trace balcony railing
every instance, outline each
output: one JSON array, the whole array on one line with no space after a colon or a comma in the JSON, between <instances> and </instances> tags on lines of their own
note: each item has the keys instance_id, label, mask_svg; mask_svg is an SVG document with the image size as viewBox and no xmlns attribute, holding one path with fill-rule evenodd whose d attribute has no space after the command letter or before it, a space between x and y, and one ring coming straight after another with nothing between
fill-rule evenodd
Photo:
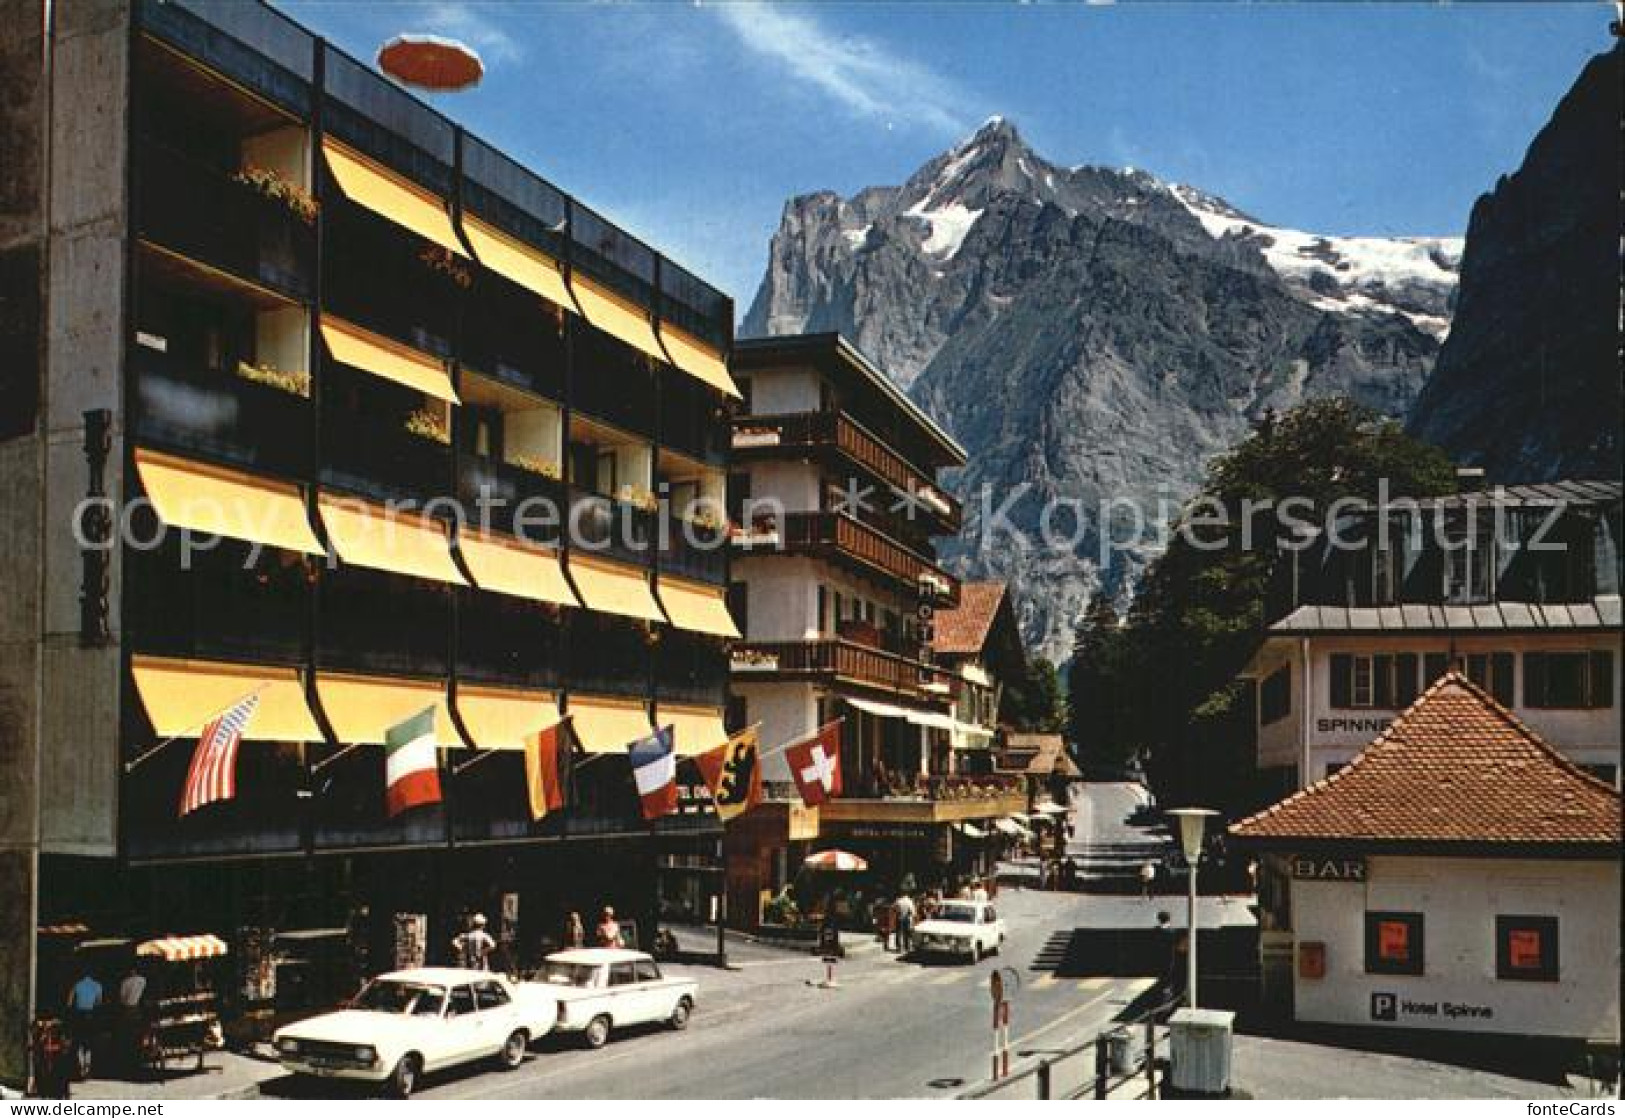
<instances>
[{"instance_id":1,"label":"balcony railing","mask_svg":"<svg viewBox=\"0 0 1625 1118\"><path fill-rule=\"evenodd\" d=\"M972 819L997 819L1026 809L1028 799L1021 778L994 776L913 776L891 775L884 783L864 777L843 789L843 796L820 806L821 819L826 822L845 823L893 822L940 823Z\"/></svg>"},{"instance_id":2,"label":"balcony railing","mask_svg":"<svg viewBox=\"0 0 1625 1118\"><path fill-rule=\"evenodd\" d=\"M623 502L570 485L568 517L566 524L573 545L585 554L612 559L640 567L647 567L650 563L657 543L656 514Z\"/></svg>"},{"instance_id":3,"label":"balcony railing","mask_svg":"<svg viewBox=\"0 0 1625 1118\"><path fill-rule=\"evenodd\" d=\"M405 576L352 567L323 572L316 653L319 665L344 670L435 677L448 672L451 620L450 589Z\"/></svg>"},{"instance_id":4,"label":"balcony railing","mask_svg":"<svg viewBox=\"0 0 1625 1118\"><path fill-rule=\"evenodd\" d=\"M264 198L224 173L149 139L136 142L136 217L139 236L174 253L300 299L310 293L315 230L280 202Z\"/></svg>"},{"instance_id":5,"label":"balcony railing","mask_svg":"<svg viewBox=\"0 0 1625 1118\"><path fill-rule=\"evenodd\" d=\"M867 686L922 699L947 699L950 676L945 671L898 654L844 640L830 639L813 641L749 642L734 645L732 666L735 681L746 681L754 676L781 677L822 677Z\"/></svg>"},{"instance_id":6,"label":"balcony railing","mask_svg":"<svg viewBox=\"0 0 1625 1118\"><path fill-rule=\"evenodd\" d=\"M574 327L575 356L571 398L571 408L637 436L646 437L653 434L656 411L655 406L654 379L646 359L628 346L586 323L577 322Z\"/></svg>"},{"instance_id":7,"label":"balcony railing","mask_svg":"<svg viewBox=\"0 0 1625 1118\"><path fill-rule=\"evenodd\" d=\"M958 532L962 521L962 506L958 499L844 412L821 411L761 416L744 416L734 419L733 446L736 452L782 447L800 450L820 448L834 450L881 482L913 497L914 516L929 517L949 533Z\"/></svg>"},{"instance_id":8,"label":"balcony railing","mask_svg":"<svg viewBox=\"0 0 1625 1118\"><path fill-rule=\"evenodd\" d=\"M450 447L434 439L409 432L403 424L348 412L329 411L323 421L321 481L381 499L396 497L424 500L447 493L452 481Z\"/></svg>"},{"instance_id":9,"label":"balcony railing","mask_svg":"<svg viewBox=\"0 0 1625 1118\"><path fill-rule=\"evenodd\" d=\"M568 507L566 487L563 482L532 470L491 458L461 452L457 462L457 496L470 523L518 536L532 544L557 544L560 540L560 526ZM488 523L478 523L485 517Z\"/></svg>"},{"instance_id":10,"label":"balcony railing","mask_svg":"<svg viewBox=\"0 0 1625 1118\"><path fill-rule=\"evenodd\" d=\"M673 517L669 518L665 531L666 537L659 558L659 568L662 573L718 584L726 581L728 569L727 528L708 528Z\"/></svg>"},{"instance_id":11,"label":"balcony railing","mask_svg":"<svg viewBox=\"0 0 1625 1118\"><path fill-rule=\"evenodd\" d=\"M267 473L306 476L312 460L312 433L310 403L305 397L248 380L232 373L191 368L169 356L139 345L132 348L128 358L134 384L133 433L140 444L205 457Z\"/></svg>"},{"instance_id":12,"label":"balcony railing","mask_svg":"<svg viewBox=\"0 0 1625 1118\"><path fill-rule=\"evenodd\" d=\"M781 532L781 546L788 550L822 550L863 565L871 571L895 580L926 598L942 604L956 604L959 596L959 581L940 567L880 531L845 514L832 512L786 513Z\"/></svg>"}]
</instances>

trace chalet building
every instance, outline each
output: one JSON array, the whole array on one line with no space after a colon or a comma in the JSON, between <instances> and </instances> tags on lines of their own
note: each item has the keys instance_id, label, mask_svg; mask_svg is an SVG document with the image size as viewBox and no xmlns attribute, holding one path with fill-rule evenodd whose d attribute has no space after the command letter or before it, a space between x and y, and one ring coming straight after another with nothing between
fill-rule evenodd
<instances>
[{"instance_id":1,"label":"chalet building","mask_svg":"<svg viewBox=\"0 0 1625 1118\"><path fill-rule=\"evenodd\" d=\"M794 878L813 838L869 855L877 872L894 880L910 872L922 883L973 861L980 852L962 828L1021 808L1020 798L994 778L961 777L954 747L957 672L933 660L932 629L938 612L961 602L961 583L936 563L932 538L959 530L960 504L938 481L938 471L964 465L964 451L851 344L834 333L746 340L735 345L732 368L744 400L734 423L728 500L732 519L738 524L728 601L745 637L733 647L731 725L760 723L766 783L774 800L728 829L730 911L737 923L753 924L764 900ZM780 747L843 719L843 795L812 812L801 809Z\"/></svg>"},{"instance_id":2,"label":"chalet building","mask_svg":"<svg viewBox=\"0 0 1625 1118\"><path fill-rule=\"evenodd\" d=\"M1282 573L1265 637L1247 672L1257 683L1257 764L1274 794L1306 786L1344 765L1453 663L1574 762L1616 787L1619 781L1621 636L1620 557L1621 487L1618 482L1564 482L1462 494L1423 502L1415 508L1361 509L1346 515L1335 534L1348 546L1334 546L1331 533L1316 538Z\"/></svg>"},{"instance_id":3,"label":"chalet building","mask_svg":"<svg viewBox=\"0 0 1625 1118\"><path fill-rule=\"evenodd\" d=\"M257 1L108 0L56 6L50 24L8 28L0 64L11 101L0 222L0 372L8 400L0 426L0 581L8 590L0 621L0 912L0 957L35 958L34 925L84 926L101 936L343 927L361 912L426 914L430 959L440 958L462 907L479 907L528 949L555 932L564 911L612 901L648 927L660 864L712 849L720 832L709 811L642 823L624 746L656 724L675 725L681 754L725 740L728 557L723 524L733 308L726 296L334 46ZM391 818L384 812L384 730L424 708L434 709L444 803ZM177 805L200 728L249 693L259 696L236 765L236 797L178 818ZM587 760L574 766L567 808L533 824L526 797L522 740L568 715ZM61 1000L48 961L0 969L0 1075L18 1072L29 1007Z\"/></svg>"},{"instance_id":4,"label":"chalet building","mask_svg":"<svg viewBox=\"0 0 1625 1118\"><path fill-rule=\"evenodd\" d=\"M1346 766L1229 829L1234 846L1258 855L1263 974L1267 995L1300 1022L1383 1030L1497 1033L1619 1045L1619 989L1621 800L1617 790L1583 770L1469 678L1452 670L1436 681Z\"/></svg>"},{"instance_id":5,"label":"chalet building","mask_svg":"<svg viewBox=\"0 0 1625 1118\"><path fill-rule=\"evenodd\" d=\"M956 764L961 772L993 772L993 758L1000 734L999 714L1006 683L1026 676L1026 655L1007 585L996 581L963 582L958 606L937 611L933 621L932 649L935 663L954 675L953 686L951 745L957 751Z\"/></svg>"}]
</instances>

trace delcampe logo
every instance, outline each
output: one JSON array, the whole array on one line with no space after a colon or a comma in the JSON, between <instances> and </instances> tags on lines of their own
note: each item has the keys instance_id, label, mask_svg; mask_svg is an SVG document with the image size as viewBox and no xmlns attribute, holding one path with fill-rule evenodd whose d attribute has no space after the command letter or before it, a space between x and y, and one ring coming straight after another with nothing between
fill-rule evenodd
<instances>
[{"instance_id":1,"label":"delcampe logo","mask_svg":"<svg viewBox=\"0 0 1625 1118\"><path fill-rule=\"evenodd\" d=\"M1370 1015L1373 1021L1397 1022L1397 1013L1398 1005L1397 996L1391 993L1373 992L1370 997Z\"/></svg>"}]
</instances>

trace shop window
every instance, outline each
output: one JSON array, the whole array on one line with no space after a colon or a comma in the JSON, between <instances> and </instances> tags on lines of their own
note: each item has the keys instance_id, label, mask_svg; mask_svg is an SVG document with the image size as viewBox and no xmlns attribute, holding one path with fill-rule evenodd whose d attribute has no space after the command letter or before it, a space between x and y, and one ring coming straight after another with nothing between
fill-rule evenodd
<instances>
[{"instance_id":1,"label":"shop window","mask_svg":"<svg viewBox=\"0 0 1625 1118\"><path fill-rule=\"evenodd\" d=\"M1365 972L1371 974L1421 976L1424 972L1424 917L1419 913L1385 912L1368 912L1365 918Z\"/></svg>"},{"instance_id":2,"label":"shop window","mask_svg":"<svg viewBox=\"0 0 1625 1118\"><path fill-rule=\"evenodd\" d=\"M1605 709L1613 706L1613 653L1608 650L1589 651L1531 652L1524 654L1524 705L1531 708Z\"/></svg>"},{"instance_id":3,"label":"shop window","mask_svg":"<svg viewBox=\"0 0 1625 1118\"><path fill-rule=\"evenodd\" d=\"M1496 955L1497 977L1501 979L1554 982L1559 980L1559 943L1557 918L1548 916L1496 916Z\"/></svg>"},{"instance_id":4,"label":"shop window","mask_svg":"<svg viewBox=\"0 0 1625 1118\"><path fill-rule=\"evenodd\" d=\"M1265 678L1260 685L1259 696L1260 722L1265 725L1273 724L1288 716L1291 712L1292 669L1290 665L1285 665Z\"/></svg>"}]
</instances>

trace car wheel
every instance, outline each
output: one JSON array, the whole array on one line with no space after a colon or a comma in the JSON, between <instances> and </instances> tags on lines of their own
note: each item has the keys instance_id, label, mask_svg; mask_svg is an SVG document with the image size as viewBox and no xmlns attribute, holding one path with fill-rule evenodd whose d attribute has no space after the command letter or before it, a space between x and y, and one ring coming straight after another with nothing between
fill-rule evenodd
<instances>
[{"instance_id":1,"label":"car wheel","mask_svg":"<svg viewBox=\"0 0 1625 1118\"><path fill-rule=\"evenodd\" d=\"M591 1020L584 1031L584 1040L588 1048L595 1049L602 1048L609 1038L611 1027L610 1018L606 1015L598 1015Z\"/></svg>"},{"instance_id":2,"label":"car wheel","mask_svg":"<svg viewBox=\"0 0 1625 1118\"><path fill-rule=\"evenodd\" d=\"M529 1038L524 1029L513 1031L505 1042L497 1057L499 1065L503 1070L517 1070L523 1062Z\"/></svg>"},{"instance_id":3,"label":"car wheel","mask_svg":"<svg viewBox=\"0 0 1625 1118\"><path fill-rule=\"evenodd\" d=\"M692 1011L692 1004L689 998L685 997L679 1000L668 1020L668 1024L673 1030L681 1031L687 1028Z\"/></svg>"},{"instance_id":4,"label":"car wheel","mask_svg":"<svg viewBox=\"0 0 1625 1118\"><path fill-rule=\"evenodd\" d=\"M389 1097L400 1100L409 1099L414 1090L420 1071L418 1057L409 1054L400 1058L385 1084L385 1092Z\"/></svg>"}]
</instances>

